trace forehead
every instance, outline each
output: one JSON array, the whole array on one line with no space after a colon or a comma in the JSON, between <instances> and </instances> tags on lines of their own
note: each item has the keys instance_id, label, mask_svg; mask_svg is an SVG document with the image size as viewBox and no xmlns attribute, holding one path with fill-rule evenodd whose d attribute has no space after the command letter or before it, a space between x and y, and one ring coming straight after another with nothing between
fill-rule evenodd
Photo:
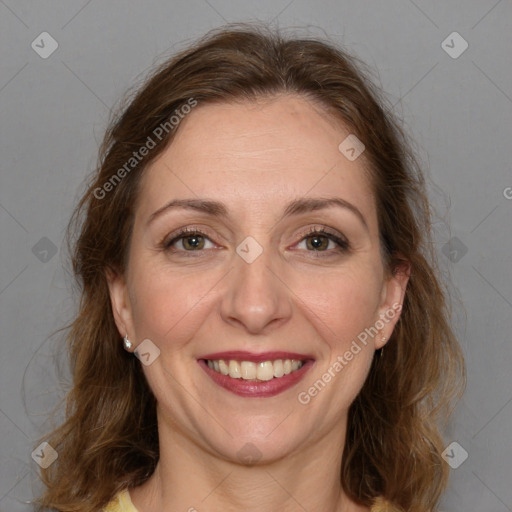
<instances>
[{"instance_id":1,"label":"forehead","mask_svg":"<svg viewBox=\"0 0 512 512\"><path fill-rule=\"evenodd\" d=\"M350 130L317 103L301 96L284 95L255 101L198 105L182 121L172 142L145 171L139 195L139 206L145 216L173 198L206 197L219 200L250 216L252 210L261 214L264 209L277 208L279 204L299 197L316 196L337 196L354 203L366 213L370 223L375 214L373 197L364 155L351 162L340 152L339 146L350 134Z\"/></svg>"}]
</instances>

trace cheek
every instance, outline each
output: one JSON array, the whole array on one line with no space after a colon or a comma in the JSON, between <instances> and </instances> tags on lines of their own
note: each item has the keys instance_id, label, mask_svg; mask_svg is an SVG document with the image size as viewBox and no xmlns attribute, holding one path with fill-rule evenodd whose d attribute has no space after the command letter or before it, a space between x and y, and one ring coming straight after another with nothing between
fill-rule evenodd
<instances>
[{"instance_id":1,"label":"cheek","mask_svg":"<svg viewBox=\"0 0 512 512\"><path fill-rule=\"evenodd\" d=\"M360 273L348 273L320 281L314 289L304 286L302 293L304 298L303 314L307 316L319 337L317 346L320 357L314 369L301 387L297 398L300 404L312 406L319 416L334 424L344 415L360 391L371 367L373 356L372 338L367 335L365 330L372 326L376 320L380 296L377 278L369 278L372 271L368 270L364 279Z\"/></svg>"},{"instance_id":2,"label":"cheek","mask_svg":"<svg viewBox=\"0 0 512 512\"><path fill-rule=\"evenodd\" d=\"M194 274L181 273L153 265L142 265L134 269L130 287L131 293L132 314L136 333L138 339L149 338L157 344L173 342L174 346L178 347L192 336L200 322L199 317L205 314L205 308L209 308L209 301L216 284L221 276L213 275L207 272L198 272Z\"/></svg>"},{"instance_id":3,"label":"cheek","mask_svg":"<svg viewBox=\"0 0 512 512\"><path fill-rule=\"evenodd\" d=\"M301 299L305 312L310 311L308 316L311 322L315 324L325 340L329 340L329 345L334 349L341 351L366 328L370 326L375 322L380 301L380 295L381 283L379 279L378 269L369 266L360 269L354 268L332 273L315 280L309 277L300 279L296 284L301 291L297 294Z\"/></svg>"}]
</instances>

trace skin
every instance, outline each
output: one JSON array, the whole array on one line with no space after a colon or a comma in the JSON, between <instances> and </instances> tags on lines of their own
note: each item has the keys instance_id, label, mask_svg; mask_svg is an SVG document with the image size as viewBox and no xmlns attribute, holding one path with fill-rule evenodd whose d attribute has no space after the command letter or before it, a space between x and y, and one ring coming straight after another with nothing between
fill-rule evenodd
<instances>
[{"instance_id":1,"label":"skin","mask_svg":"<svg viewBox=\"0 0 512 512\"><path fill-rule=\"evenodd\" d=\"M395 304L402 304L407 281L406 274L388 275L381 259L375 201L364 165L364 155L351 163L337 148L350 132L310 101L290 94L253 102L197 106L181 123L173 143L146 169L137 201L128 267L124 275L108 275L115 321L122 336L127 334L135 347L148 337L160 350L160 356L143 369L156 398L160 441L160 460L155 472L145 484L130 491L133 503L140 512L262 510L325 512L330 511L357 512L370 510L351 501L342 490L339 477L349 407L365 381L374 353L389 338L399 315L390 320L306 406L298 402L298 393L306 391L349 349L353 340ZM316 362L297 385L273 398L242 398L216 385L196 362L204 354L227 350L267 351L282 350L312 355ZM286 205L292 200L307 197L340 197L358 209L365 222L347 208L333 207L281 218ZM169 209L148 222L152 214L174 199L202 198L224 202L229 212L227 219L187 209ZM165 250L161 244L183 226L202 230L207 237L201 250L190 249L191 238L175 241L173 250ZM321 251L313 248L307 232L319 226L347 237L350 245L348 251L337 250L337 244L321 236ZM248 236L252 236L264 251L250 264L237 254L236 247ZM260 458L255 464L245 465L237 454L248 442L255 446Z\"/></svg>"}]
</instances>

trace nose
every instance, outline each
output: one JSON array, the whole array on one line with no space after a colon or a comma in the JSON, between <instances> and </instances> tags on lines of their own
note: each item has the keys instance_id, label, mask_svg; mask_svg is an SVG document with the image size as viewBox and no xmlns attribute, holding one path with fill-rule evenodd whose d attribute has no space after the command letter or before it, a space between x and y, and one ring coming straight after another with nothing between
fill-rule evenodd
<instances>
[{"instance_id":1,"label":"nose","mask_svg":"<svg viewBox=\"0 0 512 512\"><path fill-rule=\"evenodd\" d=\"M253 261L249 263L237 254L234 258L234 268L229 274L227 288L222 298L221 309L221 315L224 321L238 327L242 326L249 334L264 334L280 325L285 323L291 316L292 307L291 298L291 293L285 282L279 277L279 271L270 250L266 249Z\"/></svg>"}]
</instances>

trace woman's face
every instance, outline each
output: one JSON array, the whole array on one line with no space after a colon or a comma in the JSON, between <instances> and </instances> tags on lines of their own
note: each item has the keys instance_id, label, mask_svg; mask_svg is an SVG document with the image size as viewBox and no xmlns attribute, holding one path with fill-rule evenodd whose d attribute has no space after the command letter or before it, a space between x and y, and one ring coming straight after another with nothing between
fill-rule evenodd
<instances>
[{"instance_id":1,"label":"woman's face","mask_svg":"<svg viewBox=\"0 0 512 512\"><path fill-rule=\"evenodd\" d=\"M348 408L364 384L375 350L383 345L382 337L389 337L398 317L407 278L402 275L387 277L381 258L375 200L361 156L355 160L338 148L350 132L332 121L317 105L298 96L284 96L255 103L199 105L182 121L173 143L147 168L140 189L126 274L109 279L116 323L123 336L126 332L136 347L146 339L140 350L145 374L158 402L159 421L212 455L234 460L272 460L314 447L324 439L343 441Z\"/></svg>"}]
</instances>

